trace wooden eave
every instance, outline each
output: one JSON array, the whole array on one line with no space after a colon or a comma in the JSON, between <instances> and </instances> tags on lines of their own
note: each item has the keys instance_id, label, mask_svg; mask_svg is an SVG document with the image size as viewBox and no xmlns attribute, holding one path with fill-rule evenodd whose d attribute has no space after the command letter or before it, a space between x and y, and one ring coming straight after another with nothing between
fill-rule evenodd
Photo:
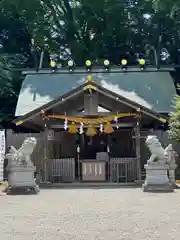
<instances>
[{"instance_id":1,"label":"wooden eave","mask_svg":"<svg viewBox=\"0 0 180 240\"><path fill-rule=\"evenodd\" d=\"M38 115L43 111L45 112L49 110L57 105L61 105L65 103L67 101L74 98L76 96L80 94L84 91L84 87L89 84L86 83L82 85L57 98L51 101L44 105L33 110L22 116L17 117L13 122L14 124L18 125L20 125L16 123L23 121L22 122L29 120L27 119L32 119L34 117Z\"/></svg>"},{"instance_id":2,"label":"wooden eave","mask_svg":"<svg viewBox=\"0 0 180 240\"><path fill-rule=\"evenodd\" d=\"M119 103L123 104L129 107L130 107L136 111L139 111L144 114L163 123L166 123L169 119L160 114L139 104L128 99L101 86L92 80L91 82L87 82L80 86L57 98L57 99L53 100L46 104L24 115L17 118L12 122L17 125L21 125L25 122L29 120L31 120L37 116L38 116L43 113L42 112L46 113L49 110L58 105L64 105L66 101L70 100L88 90L91 91L96 91L110 99L114 100Z\"/></svg>"},{"instance_id":3,"label":"wooden eave","mask_svg":"<svg viewBox=\"0 0 180 240\"><path fill-rule=\"evenodd\" d=\"M163 72L176 71L176 67L180 67L178 66L174 66L170 65L168 66L161 66L161 68L158 68L154 66L148 66L143 70L141 70L139 66L128 66L126 72ZM43 68L37 69L15 69L21 71L23 75L42 74L52 74L52 70L49 68ZM91 73L107 73L107 72L104 67L94 66L92 70L91 69ZM66 73L69 74L69 68L63 67L65 68L60 68L54 71L53 74L62 74ZM119 67L115 66L111 66L110 71L112 73L120 73L125 71ZM87 70L84 68L86 67L79 67L75 69L74 68L73 73L87 73Z\"/></svg>"}]
</instances>

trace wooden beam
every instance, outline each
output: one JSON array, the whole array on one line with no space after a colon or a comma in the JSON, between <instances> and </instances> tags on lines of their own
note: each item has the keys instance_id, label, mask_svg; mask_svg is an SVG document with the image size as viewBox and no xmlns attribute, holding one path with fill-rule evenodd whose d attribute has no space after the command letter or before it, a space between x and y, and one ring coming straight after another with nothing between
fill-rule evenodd
<instances>
[{"instance_id":1,"label":"wooden beam","mask_svg":"<svg viewBox=\"0 0 180 240\"><path fill-rule=\"evenodd\" d=\"M141 136L134 136L131 138L135 139L139 138L142 139L146 139L147 137L148 136L143 136L139 135Z\"/></svg>"},{"instance_id":2,"label":"wooden beam","mask_svg":"<svg viewBox=\"0 0 180 240\"><path fill-rule=\"evenodd\" d=\"M85 93L84 94L84 111L86 115L98 115L98 96L97 92L93 92L90 88L91 91L88 93L89 92Z\"/></svg>"},{"instance_id":3,"label":"wooden beam","mask_svg":"<svg viewBox=\"0 0 180 240\"><path fill-rule=\"evenodd\" d=\"M142 114L143 113L148 116L153 117L151 118L156 119L162 122L167 120L165 120L165 119L161 117L155 112L154 112L151 110L142 106L137 103L133 102L130 100L118 95L119 94L113 93L107 89L106 91L99 87L98 89L97 87L97 92L106 96L110 99L114 100L127 106L136 110L136 112L139 108Z\"/></svg>"},{"instance_id":4,"label":"wooden beam","mask_svg":"<svg viewBox=\"0 0 180 240\"><path fill-rule=\"evenodd\" d=\"M82 89L80 87L79 90L75 89L76 90L72 90L73 92L66 94L65 93L65 97L61 96L61 97L50 102L28 113L22 116L20 116L15 120L12 122L17 125L17 123L22 122L21 124L26 121L30 120L35 117L41 115L41 111L48 111L50 109L59 105L61 105L65 104L65 102L70 100L76 97L82 93Z\"/></svg>"},{"instance_id":5,"label":"wooden beam","mask_svg":"<svg viewBox=\"0 0 180 240\"><path fill-rule=\"evenodd\" d=\"M29 122L25 122L21 125L20 126L32 129L36 131L43 131L43 127L42 126L37 124L33 122L27 121Z\"/></svg>"},{"instance_id":6,"label":"wooden beam","mask_svg":"<svg viewBox=\"0 0 180 240\"><path fill-rule=\"evenodd\" d=\"M53 128L56 129L64 129L64 125L62 124L50 124L49 127L53 129ZM133 127L134 125L134 123L121 123L117 125L120 127L119 128ZM112 124L111 123L112 127L116 128L116 124ZM89 126L85 125L84 124L84 128L87 128ZM96 125L94 126L98 128L99 126L100 125Z\"/></svg>"},{"instance_id":7,"label":"wooden beam","mask_svg":"<svg viewBox=\"0 0 180 240\"><path fill-rule=\"evenodd\" d=\"M59 107L60 106L56 106L56 107L51 109L50 112L56 114L62 114L62 115L66 113L67 115L70 114L71 116L71 112L76 111L78 112L79 111L83 109L84 108L83 97L80 97L74 100L70 100L63 105Z\"/></svg>"},{"instance_id":8,"label":"wooden beam","mask_svg":"<svg viewBox=\"0 0 180 240\"><path fill-rule=\"evenodd\" d=\"M110 73L122 73L127 72L125 73L132 72L164 72L175 71L175 68L171 66L163 67L159 69L156 67L151 66L153 67L148 66L147 68L142 71L139 66L135 67L136 66L128 66L127 70L125 72L123 69L115 67L112 66L110 69ZM45 68L43 69L39 69L38 71L35 69L26 69L28 70L22 69L18 69L23 72L22 73L23 75L38 74L70 74L69 69L67 68L62 68L58 69L54 72L49 68ZM99 66L95 67L94 66L91 72L92 73L104 73L108 74L107 71ZM72 72L79 73L85 73L89 74L85 68L79 68L81 67L77 68Z\"/></svg>"},{"instance_id":9,"label":"wooden beam","mask_svg":"<svg viewBox=\"0 0 180 240\"><path fill-rule=\"evenodd\" d=\"M112 113L106 112L97 112L99 113L93 116L109 116L107 115L112 114L116 115L117 112L110 112ZM84 113L84 112L80 112L75 115L76 116L80 117L84 117L89 116Z\"/></svg>"},{"instance_id":10,"label":"wooden beam","mask_svg":"<svg viewBox=\"0 0 180 240\"><path fill-rule=\"evenodd\" d=\"M138 120L135 128L135 130L134 128L136 139L135 138L136 142L136 150L137 166L137 177L138 179L136 180L141 181L141 169L140 154L140 127L139 122Z\"/></svg>"},{"instance_id":11,"label":"wooden beam","mask_svg":"<svg viewBox=\"0 0 180 240\"><path fill-rule=\"evenodd\" d=\"M119 102L118 101L111 98L109 98L103 95L104 94L99 94L99 102L98 100L99 105L103 106L105 108L109 109L110 111L119 112L117 111L122 112L132 112L133 108L132 110L132 107L130 107L123 103Z\"/></svg>"}]
</instances>

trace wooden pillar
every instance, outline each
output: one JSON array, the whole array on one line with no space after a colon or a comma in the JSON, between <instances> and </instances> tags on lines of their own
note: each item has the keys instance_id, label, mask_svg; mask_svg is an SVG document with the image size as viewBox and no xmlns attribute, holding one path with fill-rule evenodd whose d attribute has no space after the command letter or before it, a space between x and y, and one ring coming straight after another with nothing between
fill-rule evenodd
<instances>
[{"instance_id":1,"label":"wooden pillar","mask_svg":"<svg viewBox=\"0 0 180 240\"><path fill-rule=\"evenodd\" d=\"M80 156L81 148L79 143L76 147L77 157L77 180L80 181L81 180L80 175L81 175L80 170L81 172L80 163Z\"/></svg>"},{"instance_id":2,"label":"wooden pillar","mask_svg":"<svg viewBox=\"0 0 180 240\"><path fill-rule=\"evenodd\" d=\"M111 164L110 160L111 156L111 134L109 134L108 137L108 143L107 141L108 150L107 148L108 156L109 156L108 163L106 163L107 165L107 179L108 181L112 181L111 170Z\"/></svg>"},{"instance_id":3,"label":"wooden pillar","mask_svg":"<svg viewBox=\"0 0 180 240\"><path fill-rule=\"evenodd\" d=\"M140 140L141 142L140 129L140 124L138 119L135 129L135 135L136 147L136 151L137 167L137 180L140 181L141 181L141 170L140 155L140 147L141 143Z\"/></svg>"},{"instance_id":4,"label":"wooden pillar","mask_svg":"<svg viewBox=\"0 0 180 240\"><path fill-rule=\"evenodd\" d=\"M84 94L84 110L85 114L90 115L97 115L98 113L98 97L97 93L91 91L93 90L89 89L92 90L88 93Z\"/></svg>"},{"instance_id":5,"label":"wooden pillar","mask_svg":"<svg viewBox=\"0 0 180 240\"><path fill-rule=\"evenodd\" d=\"M48 128L47 133L47 143L48 147L47 145L48 150L47 148L48 158L50 159L54 159L54 150L53 146L54 140L54 130Z\"/></svg>"},{"instance_id":6,"label":"wooden pillar","mask_svg":"<svg viewBox=\"0 0 180 240\"><path fill-rule=\"evenodd\" d=\"M48 158L47 147L47 128L45 125L44 134L44 138L43 136L44 142L44 175L45 181L48 181L48 177L47 162Z\"/></svg>"},{"instance_id":7,"label":"wooden pillar","mask_svg":"<svg viewBox=\"0 0 180 240\"><path fill-rule=\"evenodd\" d=\"M53 159L54 157L54 150L53 146L54 138L54 132L51 128L50 130L46 125L44 132L44 152L45 160L44 164L45 178L46 181L50 179L48 178L51 178L52 165L49 161Z\"/></svg>"},{"instance_id":8,"label":"wooden pillar","mask_svg":"<svg viewBox=\"0 0 180 240\"><path fill-rule=\"evenodd\" d=\"M80 139L79 144L80 142L79 146L80 144L80 157L83 158L84 158L85 150L85 133L84 133L80 135Z\"/></svg>"}]
</instances>

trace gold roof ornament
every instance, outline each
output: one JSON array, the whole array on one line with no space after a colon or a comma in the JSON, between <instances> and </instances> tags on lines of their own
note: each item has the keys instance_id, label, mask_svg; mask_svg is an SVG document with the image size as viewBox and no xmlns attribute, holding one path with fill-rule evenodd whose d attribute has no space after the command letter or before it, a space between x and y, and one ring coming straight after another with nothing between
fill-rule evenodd
<instances>
[{"instance_id":1,"label":"gold roof ornament","mask_svg":"<svg viewBox=\"0 0 180 240\"><path fill-rule=\"evenodd\" d=\"M23 124L23 121L19 120L21 121L16 122L16 126L19 126Z\"/></svg>"},{"instance_id":2,"label":"gold roof ornament","mask_svg":"<svg viewBox=\"0 0 180 240\"><path fill-rule=\"evenodd\" d=\"M87 81L85 82L90 83L84 87L84 90L91 89L97 90L95 89L97 89L96 86L92 85L93 84L90 84L94 82L92 78L92 75L88 75L87 77Z\"/></svg>"},{"instance_id":3,"label":"gold roof ornament","mask_svg":"<svg viewBox=\"0 0 180 240\"><path fill-rule=\"evenodd\" d=\"M88 75L87 78L87 82L92 82L93 81L92 76L93 75Z\"/></svg>"}]
</instances>

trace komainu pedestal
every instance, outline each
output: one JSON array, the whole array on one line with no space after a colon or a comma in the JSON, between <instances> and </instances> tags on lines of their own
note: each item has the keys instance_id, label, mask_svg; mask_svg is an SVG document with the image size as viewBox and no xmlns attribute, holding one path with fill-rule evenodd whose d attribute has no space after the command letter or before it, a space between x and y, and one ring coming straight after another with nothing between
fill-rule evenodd
<instances>
[{"instance_id":1,"label":"komainu pedestal","mask_svg":"<svg viewBox=\"0 0 180 240\"><path fill-rule=\"evenodd\" d=\"M146 177L145 181L143 185L143 191L146 192L161 192L159 191L168 192L172 192L173 190L172 184L170 182L167 173L169 166L166 164L160 164L157 162L156 162L149 164L145 165L146 173Z\"/></svg>"},{"instance_id":2,"label":"komainu pedestal","mask_svg":"<svg viewBox=\"0 0 180 240\"><path fill-rule=\"evenodd\" d=\"M30 166L26 167L22 166L12 166L9 172L8 178L8 182L9 186L8 191L9 194L14 192L27 192L36 193L39 191L39 187L36 184L34 176L34 173L36 169L34 166Z\"/></svg>"},{"instance_id":3,"label":"komainu pedestal","mask_svg":"<svg viewBox=\"0 0 180 240\"><path fill-rule=\"evenodd\" d=\"M8 174L8 182L9 188L8 186L7 192L8 194L25 193L33 193L35 194L39 192L39 186L37 186L35 181L34 174L34 173L36 169L34 165L31 160L31 156L34 149L36 145L36 139L34 138L28 137L30 138L26 138L20 149L17 150L17 149L12 146L11 147L8 154L7 153L6 157L8 160L8 164L7 168Z\"/></svg>"},{"instance_id":4,"label":"komainu pedestal","mask_svg":"<svg viewBox=\"0 0 180 240\"><path fill-rule=\"evenodd\" d=\"M169 181L168 172L169 168L167 155L166 157L165 152L165 151L161 144L156 136L152 135L154 136L148 136L146 140L146 143L151 153L151 157L150 158L145 166L146 172L146 178L142 188L144 192L162 192L160 191L167 192L171 192L173 191L173 187L170 180Z\"/></svg>"}]
</instances>

